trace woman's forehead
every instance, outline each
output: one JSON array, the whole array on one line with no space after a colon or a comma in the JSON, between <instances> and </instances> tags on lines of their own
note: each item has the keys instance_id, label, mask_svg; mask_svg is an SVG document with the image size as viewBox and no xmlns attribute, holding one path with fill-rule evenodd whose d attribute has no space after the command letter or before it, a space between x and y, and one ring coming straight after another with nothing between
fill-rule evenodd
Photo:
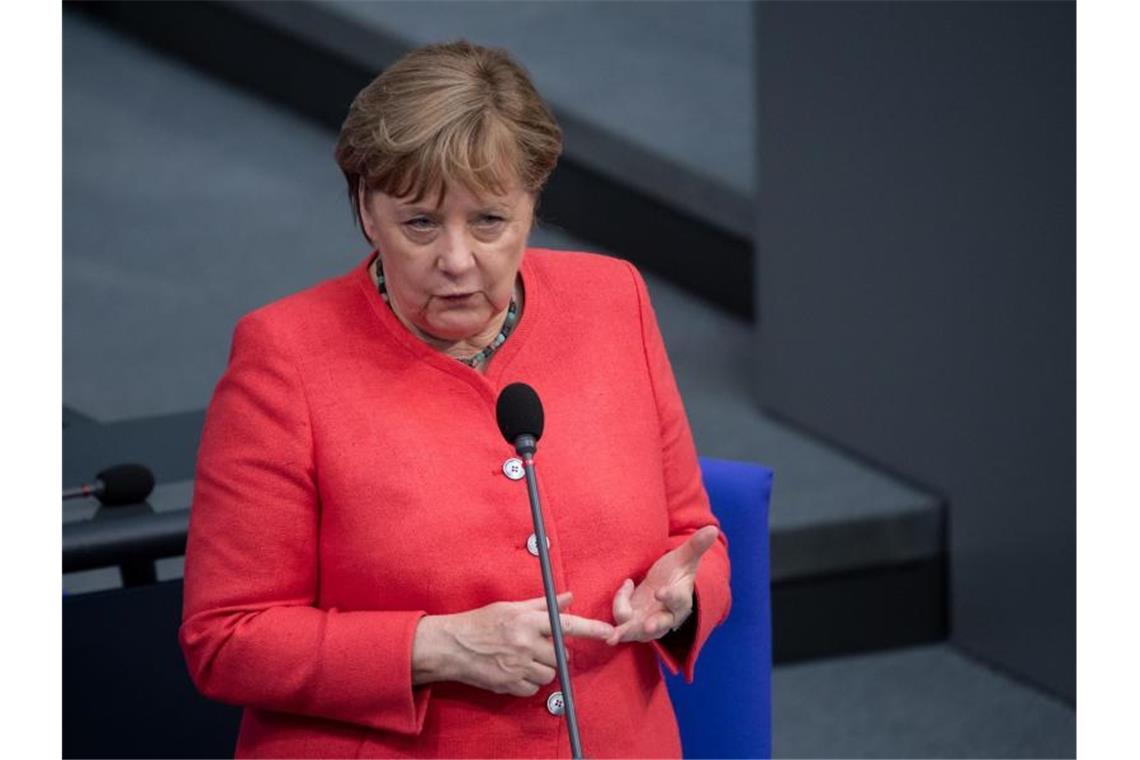
<instances>
[{"instance_id":1,"label":"woman's forehead","mask_svg":"<svg viewBox=\"0 0 1140 760\"><path fill-rule=\"evenodd\" d=\"M452 209L495 207L512 207L526 198L528 194L517 183L512 187L506 188L504 192L498 193L492 190L478 191L457 183L453 185L444 185L434 192L424 192L420 198L414 192L400 197L384 194L387 199L399 210L438 211Z\"/></svg>"}]
</instances>

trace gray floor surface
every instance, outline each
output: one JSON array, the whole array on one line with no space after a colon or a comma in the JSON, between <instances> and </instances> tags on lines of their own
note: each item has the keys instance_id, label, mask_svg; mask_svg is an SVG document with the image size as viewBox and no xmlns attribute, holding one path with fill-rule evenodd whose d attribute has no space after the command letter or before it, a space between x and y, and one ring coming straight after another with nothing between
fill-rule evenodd
<instances>
[{"instance_id":1,"label":"gray floor surface","mask_svg":"<svg viewBox=\"0 0 1140 760\"><path fill-rule=\"evenodd\" d=\"M946 645L940 645L776 667L773 674L773 757L794 758L848 757L853 758L1040 758L1075 757L1076 715L1072 707L1011 680Z\"/></svg>"},{"instance_id":2,"label":"gray floor surface","mask_svg":"<svg viewBox=\"0 0 1140 760\"><path fill-rule=\"evenodd\" d=\"M352 222L331 153L334 135L123 40L89 21L65 12L63 29L64 171L64 402L102 422L204 408L225 363L233 324L247 310L347 269L368 251ZM937 757L1067 755L1073 712L974 664L945 646L918 650L777 668L774 678L775 744L777 756ZM779 473L772 509L773 530L931 509L931 498L762 415L752 402L749 380L750 325L708 307L655 277L647 279L702 454L766 462ZM558 231L541 230L534 244L573 249L582 245ZM155 499L170 509L187 496L188 483L169 484ZM181 558L160 562L159 577L179 577Z\"/></svg>"}]
</instances>

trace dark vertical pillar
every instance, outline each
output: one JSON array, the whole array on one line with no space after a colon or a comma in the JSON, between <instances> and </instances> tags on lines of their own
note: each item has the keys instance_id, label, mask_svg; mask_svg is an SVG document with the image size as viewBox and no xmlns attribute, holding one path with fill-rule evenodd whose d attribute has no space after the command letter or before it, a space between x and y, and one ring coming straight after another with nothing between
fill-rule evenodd
<instances>
[{"instance_id":1,"label":"dark vertical pillar","mask_svg":"<svg viewBox=\"0 0 1140 760\"><path fill-rule=\"evenodd\" d=\"M1069 2L792 3L759 3L756 42L759 183L757 236L758 390L763 405L942 492L950 504L951 622L953 640L964 649L1071 700L1075 698L1075 6Z\"/></svg>"}]
</instances>

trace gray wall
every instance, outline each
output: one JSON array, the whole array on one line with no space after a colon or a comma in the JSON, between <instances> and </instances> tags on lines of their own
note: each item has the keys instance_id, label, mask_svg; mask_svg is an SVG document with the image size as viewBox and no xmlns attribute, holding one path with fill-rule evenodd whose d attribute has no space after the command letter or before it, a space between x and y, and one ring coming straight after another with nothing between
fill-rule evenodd
<instances>
[{"instance_id":1,"label":"gray wall","mask_svg":"<svg viewBox=\"0 0 1140 760\"><path fill-rule=\"evenodd\" d=\"M951 615L953 641L967 651L1073 701L1075 697L1075 6L1071 3L760 3L756 14L758 119L758 392L764 406L942 493L950 503Z\"/></svg>"}]
</instances>

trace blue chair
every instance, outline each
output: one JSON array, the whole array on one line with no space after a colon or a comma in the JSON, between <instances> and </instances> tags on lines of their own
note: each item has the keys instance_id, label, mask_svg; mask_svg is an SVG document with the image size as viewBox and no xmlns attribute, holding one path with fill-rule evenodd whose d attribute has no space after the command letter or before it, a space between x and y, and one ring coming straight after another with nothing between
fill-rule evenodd
<instances>
[{"instance_id":1,"label":"blue chair","mask_svg":"<svg viewBox=\"0 0 1140 760\"><path fill-rule=\"evenodd\" d=\"M693 684L686 684L681 676L666 675L667 685L676 711L685 758L767 758L771 756L771 640L768 512L773 472L755 464L701 457L702 476L714 512L728 538L731 567L732 608L726 622L712 633L700 655Z\"/></svg>"}]
</instances>

